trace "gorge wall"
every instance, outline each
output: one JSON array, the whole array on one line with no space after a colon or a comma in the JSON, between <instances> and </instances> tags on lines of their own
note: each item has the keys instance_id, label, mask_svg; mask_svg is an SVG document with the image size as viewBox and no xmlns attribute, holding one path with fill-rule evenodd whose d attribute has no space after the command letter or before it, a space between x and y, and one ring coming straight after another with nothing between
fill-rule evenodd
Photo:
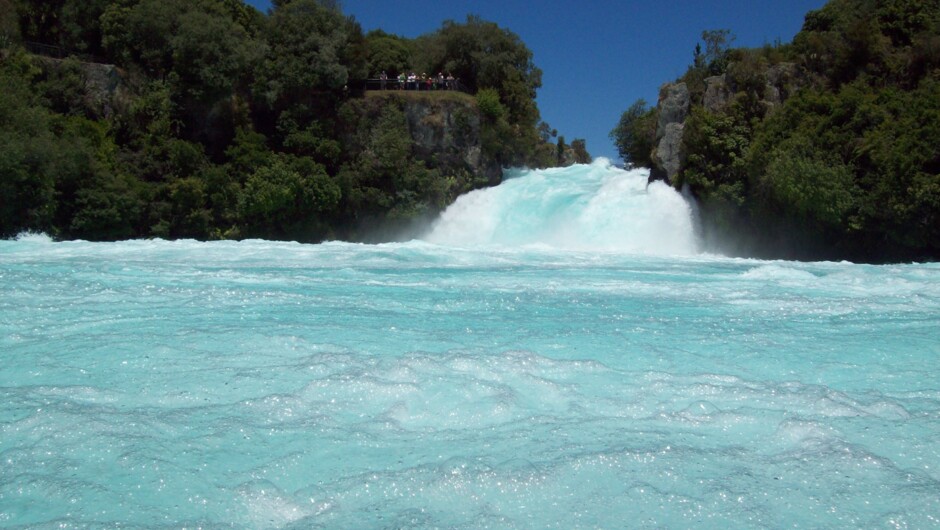
<instances>
[{"instance_id":1,"label":"gorge wall","mask_svg":"<svg viewBox=\"0 0 940 530\"><path fill-rule=\"evenodd\" d=\"M689 83L682 81L665 84L661 87L656 109L657 119L652 155L651 180L663 180L669 183L674 183L685 162L688 153L683 141L686 123L694 106L700 107L705 113L716 114L726 112L737 94L757 82L759 87L751 92L767 113L782 105L791 94L806 84L806 78L802 77L796 64L785 62L764 67L757 72L749 72L750 79L743 79L737 76L735 67L720 75L706 77L690 90Z\"/></svg>"}]
</instances>

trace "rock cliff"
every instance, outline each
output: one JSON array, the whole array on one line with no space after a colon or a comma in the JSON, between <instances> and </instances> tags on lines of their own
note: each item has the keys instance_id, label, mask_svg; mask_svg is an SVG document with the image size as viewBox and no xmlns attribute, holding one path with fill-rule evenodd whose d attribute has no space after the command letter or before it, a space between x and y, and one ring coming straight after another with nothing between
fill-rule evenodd
<instances>
[{"instance_id":1,"label":"rock cliff","mask_svg":"<svg viewBox=\"0 0 940 530\"><path fill-rule=\"evenodd\" d=\"M431 169L439 169L443 175L463 175L473 181L492 185L499 183L502 173L500 165L484 151L481 139L481 116L473 97L458 93L401 93L390 91L382 93L375 93L365 98L350 100L345 107L348 111L344 119L347 130L344 141L345 148L354 151L368 148L368 141L365 137L381 132L376 129L382 121L382 115L390 109L397 109L405 117L400 133L409 137L411 155Z\"/></svg>"},{"instance_id":2,"label":"rock cliff","mask_svg":"<svg viewBox=\"0 0 940 530\"><path fill-rule=\"evenodd\" d=\"M127 93L126 86L123 74L115 65L80 61L73 58L60 59L36 55L35 58L44 70L54 72L58 75L67 75L68 70L74 70L81 76L82 84L82 103L85 111L88 115L98 117L110 117L114 112L115 101Z\"/></svg>"},{"instance_id":3,"label":"rock cliff","mask_svg":"<svg viewBox=\"0 0 940 530\"><path fill-rule=\"evenodd\" d=\"M665 84L661 89L658 104L658 120L652 157L654 164L650 176L650 180L664 180L671 182L681 167L683 154L681 148L682 135L685 121L689 113L690 103L690 94L686 83Z\"/></svg>"},{"instance_id":4,"label":"rock cliff","mask_svg":"<svg viewBox=\"0 0 940 530\"><path fill-rule=\"evenodd\" d=\"M471 99L464 101L428 97L419 99L409 98L403 100L403 110L405 114L409 133L413 142L414 153L417 158L433 166L449 169L466 169L476 177L484 178L491 183L497 183L501 177L502 171L498 164L483 155L480 135L481 125L479 112Z\"/></svg>"},{"instance_id":5,"label":"rock cliff","mask_svg":"<svg viewBox=\"0 0 940 530\"><path fill-rule=\"evenodd\" d=\"M683 131L692 106L699 105L712 114L725 111L745 84L753 83L754 75L763 85L763 90L758 90L761 103L769 110L780 105L805 82L795 64L784 62L765 67L756 72L731 64L725 74L705 78L701 101L692 101L687 83L681 82L666 84L661 88L657 108L658 118L652 156L651 180L664 180L671 183L681 169L686 155L683 148ZM743 72L752 77L745 80Z\"/></svg>"}]
</instances>

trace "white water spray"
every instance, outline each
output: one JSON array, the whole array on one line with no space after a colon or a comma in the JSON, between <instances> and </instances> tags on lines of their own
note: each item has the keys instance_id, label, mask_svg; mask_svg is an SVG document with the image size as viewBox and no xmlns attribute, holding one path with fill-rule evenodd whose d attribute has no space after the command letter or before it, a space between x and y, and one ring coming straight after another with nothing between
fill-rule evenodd
<instances>
[{"instance_id":1,"label":"white water spray","mask_svg":"<svg viewBox=\"0 0 940 530\"><path fill-rule=\"evenodd\" d=\"M595 250L660 255L686 255L696 253L692 208L685 198L666 184L659 182L648 184L648 170L640 169L627 171L613 167L607 159L599 159L592 164L542 170L513 170L499 186L470 192L458 198L438 219L425 239L434 243L460 247L542 245L565 250Z\"/></svg>"}]
</instances>

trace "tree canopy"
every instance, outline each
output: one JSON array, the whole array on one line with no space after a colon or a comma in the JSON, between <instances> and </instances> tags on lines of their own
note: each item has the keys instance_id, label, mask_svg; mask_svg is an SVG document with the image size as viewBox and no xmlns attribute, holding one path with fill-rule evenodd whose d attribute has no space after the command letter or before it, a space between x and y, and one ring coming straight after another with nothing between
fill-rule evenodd
<instances>
[{"instance_id":1,"label":"tree canopy","mask_svg":"<svg viewBox=\"0 0 940 530\"><path fill-rule=\"evenodd\" d=\"M692 95L692 109L683 129L682 148L686 157L673 185L688 186L701 203L706 230L750 242L743 251L778 257L870 260L937 259L940 255L940 3L934 0L831 0L823 8L807 13L803 28L790 44L751 49L727 48L731 36L723 32L704 32L705 54L699 46L683 79ZM643 106L634 103L611 134L625 160L639 161L652 147L644 142L653 135L643 124ZM713 89L711 105L705 106L706 87ZM726 91L719 104L714 98Z\"/></svg>"},{"instance_id":2,"label":"tree canopy","mask_svg":"<svg viewBox=\"0 0 940 530\"><path fill-rule=\"evenodd\" d=\"M634 166L644 166L648 167L651 163L651 157L653 138L656 132L655 109L648 106L645 100L639 99L630 106L621 116L616 126L609 135L624 162Z\"/></svg>"},{"instance_id":3,"label":"tree canopy","mask_svg":"<svg viewBox=\"0 0 940 530\"><path fill-rule=\"evenodd\" d=\"M374 30L368 34L332 0L276 0L267 15L237 0L0 0L0 192L5 199L0 210L0 238L39 229L59 238L115 239L135 237L202 238L268 237L318 241L326 237L366 238L365 226L398 226L433 215L465 190L493 183L492 169L515 164L542 166L554 163L553 148L543 136L535 97L542 76L525 44L511 31L474 16L462 23L447 21L438 29L414 40ZM403 72L451 73L471 95L456 92L363 94L360 81L384 71L391 76ZM585 146L579 145L581 159L589 158Z\"/></svg>"}]
</instances>

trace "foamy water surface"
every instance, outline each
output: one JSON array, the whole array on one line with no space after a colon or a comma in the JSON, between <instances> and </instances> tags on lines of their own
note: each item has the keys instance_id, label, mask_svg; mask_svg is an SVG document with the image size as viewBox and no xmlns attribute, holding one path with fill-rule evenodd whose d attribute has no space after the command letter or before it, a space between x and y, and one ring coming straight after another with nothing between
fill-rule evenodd
<instances>
[{"instance_id":1,"label":"foamy water surface","mask_svg":"<svg viewBox=\"0 0 940 530\"><path fill-rule=\"evenodd\" d=\"M29 237L0 244L0 527L477 528L711 527L928 528L940 526L940 271L937 265L868 266L845 263L764 262L694 254L677 256L508 244L464 248L421 242L382 245L164 241L93 244Z\"/></svg>"}]
</instances>

